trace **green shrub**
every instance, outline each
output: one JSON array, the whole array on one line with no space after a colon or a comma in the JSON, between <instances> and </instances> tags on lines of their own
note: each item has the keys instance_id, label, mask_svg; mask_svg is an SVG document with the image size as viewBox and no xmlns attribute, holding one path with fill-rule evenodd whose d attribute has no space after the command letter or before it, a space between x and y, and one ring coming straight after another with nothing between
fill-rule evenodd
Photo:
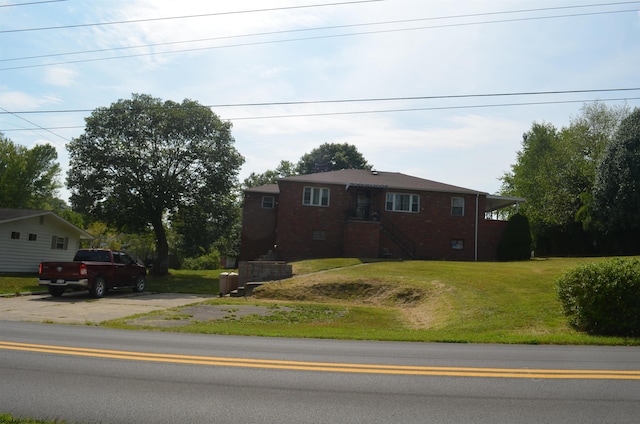
<instances>
[{"instance_id":1,"label":"green shrub","mask_svg":"<svg viewBox=\"0 0 640 424\"><path fill-rule=\"evenodd\" d=\"M203 255L193 258L187 258L183 259L181 267L182 269L193 270L212 270L220 268L220 255L217 250L213 250L207 254Z\"/></svg>"},{"instance_id":2,"label":"green shrub","mask_svg":"<svg viewBox=\"0 0 640 424\"><path fill-rule=\"evenodd\" d=\"M498 260L505 261L526 260L530 258L531 254L531 236L529 222L527 217L519 213L512 216L507 223L507 227L498 246L497 252Z\"/></svg>"},{"instance_id":3,"label":"green shrub","mask_svg":"<svg viewBox=\"0 0 640 424\"><path fill-rule=\"evenodd\" d=\"M601 262L581 265L566 272L557 280L556 287L557 293L570 324L578 330L601 335L634 336L640 336L640 260L636 258L618 258Z\"/></svg>"}]
</instances>

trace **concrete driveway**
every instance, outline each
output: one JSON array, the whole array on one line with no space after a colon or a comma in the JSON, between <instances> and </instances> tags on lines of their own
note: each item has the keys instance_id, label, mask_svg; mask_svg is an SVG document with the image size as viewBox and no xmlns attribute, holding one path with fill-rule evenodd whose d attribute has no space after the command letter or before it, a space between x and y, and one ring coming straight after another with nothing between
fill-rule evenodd
<instances>
[{"instance_id":1,"label":"concrete driveway","mask_svg":"<svg viewBox=\"0 0 640 424\"><path fill-rule=\"evenodd\" d=\"M212 296L164 293L160 294L148 293L134 293L123 291L113 291L106 294L103 298L93 299L85 292L68 293L61 297L53 297L47 294L0 298L0 320L77 324L97 324L104 321L187 305L204 301L213 298Z\"/></svg>"}]
</instances>

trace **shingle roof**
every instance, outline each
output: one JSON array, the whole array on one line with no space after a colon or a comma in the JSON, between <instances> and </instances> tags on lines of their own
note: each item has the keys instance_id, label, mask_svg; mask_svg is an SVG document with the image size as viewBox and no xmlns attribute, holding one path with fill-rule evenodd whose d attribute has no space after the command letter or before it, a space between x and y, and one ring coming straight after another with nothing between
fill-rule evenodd
<instances>
[{"instance_id":1,"label":"shingle roof","mask_svg":"<svg viewBox=\"0 0 640 424\"><path fill-rule=\"evenodd\" d=\"M52 211L41 210L19 209L0 208L0 223L4 223L34 217L46 215L50 215L56 219L73 228L80 233L80 238L87 239L91 239L94 237L82 229L64 219Z\"/></svg>"},{"instance_id":2,"label":"shingle roof","mask_svg":"<svg viewBox=\"0 0 640 424\"><path fill-rule=\"evenodd\" d=\"M38 216L47 214L51 214L54 212L48 211L37 210L23 209L16 209L0 208L0 222L13 221L11 220L21 219L29 217Z\"/></svg>"},{"instance_id":3,"label":"shingle roof","mask_svg":"<svg viewBox=\"0 0 640 424\"><path fill-rule=\"evenodd\" d=\"M332 171L328 172L304 175L299 175L283 178L279 180L284 182L289 181L328 184L336 184L352 186L363 186L396 189L441 192L467 194L487 194L485 192L464 188L394 172L372 171L355 169L345 169L347 170Z\"/></svg>"},{"instance_id":4,"label":"shingle roof","mask_svg":"<svg viewBox=\"0 0 640 424\"><path fill-rule=\"evenodd\" d=\"M278 194L279 192L279 188L278 184L269 184L265 185L248 188L243 191L247 192L254 192L268 194Z\"/></svg>"}]
</instances>

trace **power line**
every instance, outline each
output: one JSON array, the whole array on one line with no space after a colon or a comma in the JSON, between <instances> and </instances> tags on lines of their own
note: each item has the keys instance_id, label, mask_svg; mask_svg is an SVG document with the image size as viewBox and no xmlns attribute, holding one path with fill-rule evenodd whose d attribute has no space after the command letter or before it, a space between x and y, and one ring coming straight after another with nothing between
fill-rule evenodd
<instances>
[{"instance_id":1,"label":"power line","mask_svg":"<svg viewBox=\"0 0 640 424\"><path fill-rule=\"evenodd\" d=\"M338 99L276 102L232 103L204 105L204 107L211 108L246 107L278 106L295 105L324 104L349 103L378 102L403 101L430 100L479 98L502 97L527 96L572 94L580 94L604 92L617 92L640 91L640 87L631 87L627 88L613 88L570 90L535 91L519 92L493 93L419 96L390 97L350 99ZM91 112L95 109L69 109L65 110L18 111L10 112L0 112L0 115L5 114L21 114L84 113Z\"/></svg>"},{"instance_id":2,"label":"power line","mask_svg":"<svg viewBox=\"0 0 640 424\"><path fill-rule=\"evenodd\" d=\"M64 29L99 26L125 24L146 22L196 18L237 14L253 13L275 11L296 9L343 5L387 1L385 0L356 0L334 3L295 6L247 10L241 11L220 12L205 14L188 15L168 17L139 19L131 20L81 24L77 24L58 26L31 28L22 29L4 30L0 31L0 33L10 33Z\"/></svg>"},{"instance_id":3,"label":"power line","mask_svg":"<svg viewBox=\"0 0 640 424\"><path fill-rule=\"evenodd\" d=\"M385 113L394 113L424 111L452 110L467 109L480 109L502 107L511 107L530 106L560 104L583 103L602 102L640 100L640 97L626 97L624 98L608 98L592 99L570 100L557 100L533 102L507 103L501 103L478 105L479 104L471 105L443 106L407 108L369 110L338 112L320 112L304 114L274 115L224 118L224 120L231 121L266 119L277 119L310 117L374 114ZM73 126L45 128L39 126L36 128L14 129L0 129L0 132L29 131L41 130L80 129L85 126Z\"/></svg>"},{"instance_id":4,"label":"power line","mask_svg":"<svg viewBox=\"0 0 640 424\"><path fill-rule=\"evenodd\" d=\"M93 53L97 53L163 46L181 44L202 42L236 38L252 37L270 35L275 35L299 32L319 31L367 26L371 26L399 24L424 21L445 20L508 14L527 13L557 10L597 7L614 5L631 4L635 4L640 3L640 1L627 1L629 2L606 3L583 5L514 10L510 11L489 12L470 14L456 15L398 20L341 25L322 27L297 29L245 34L215 37L198 39L139 45L100 49L51 54L23 57L0 59L0 62L4 62L45 58ZM626 10L624 11L591 12L597 14L627 12L637 10ZM582 15L560 15L560 17L570 16L570 17ZM533 18L520 18L523 19L535 19Z\"/></svg>"},{"instance_id":5,"label":"power line","mask_svg":"<svg viewBox=\"0 0 640 424\"><path fill-rule=\"evenodd\" d=\"M44 0L42 1L37 1L21 3L8 4L4 5L0 5L0 7L8 7L19 6L34 5L38 5L48 3L53 3L66 1L68 0Z\"/></svg>"},{"instance_id":6,"label":"power line","mask_svg":"<svg viewBox=\"0 0 640 424\"><path fill-rule=\"evenodd\" d=\"M336 34L280 40L260 41L227 45L184 49L161 52L152 52L118 56L86 59L58 62L8 67L0 68L0 71L24 69L42 67L82 63L130 58L200 51L224 48L243 47L259 45L313 40L376 34L442 28L467 26L525 21L574 17L621 13L636 12L640 9L595 12L537 17L517 18L478 22L449 24L408 28L392 29L351 33Z\"/></svg>"},{"instance_id":7,"label":"power line","mask_svg":"<svg viewBox=\"0 0 640 424\"><path fill-rule=\"evenodd\" d=\"M41 126L18 115L17 113L8 111L2 107L0 107L0 109L6 113L7 113L16 117L17 118L37 127L38 128L28 129L23 129L26 130L41 130L45 131L62 139L66 141L70 141L70 140L54 132L49 129L42 127Z\"/></svg>"}]
</instances>

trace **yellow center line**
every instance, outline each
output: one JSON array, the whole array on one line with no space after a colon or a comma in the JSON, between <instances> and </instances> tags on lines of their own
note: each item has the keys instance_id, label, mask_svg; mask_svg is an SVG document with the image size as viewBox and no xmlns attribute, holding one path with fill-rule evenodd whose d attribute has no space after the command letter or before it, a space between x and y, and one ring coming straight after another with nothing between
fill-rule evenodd
<instances>
[{"instance_id":1,"label":"yellow center line","mask_svg":"<svg viewBox=\"0 0 640 424\"><path fill-rule=\"evenodd\" d=\"M258 359L166 354L85 348L10 342L0 341L0 349L89 357L185 364L271 369L380 374L438 376L549 379L613 379L640 380L640 370L577 370L543 369L492 368L418 366L336 363Z\"/></svg>"}]
</instances>

